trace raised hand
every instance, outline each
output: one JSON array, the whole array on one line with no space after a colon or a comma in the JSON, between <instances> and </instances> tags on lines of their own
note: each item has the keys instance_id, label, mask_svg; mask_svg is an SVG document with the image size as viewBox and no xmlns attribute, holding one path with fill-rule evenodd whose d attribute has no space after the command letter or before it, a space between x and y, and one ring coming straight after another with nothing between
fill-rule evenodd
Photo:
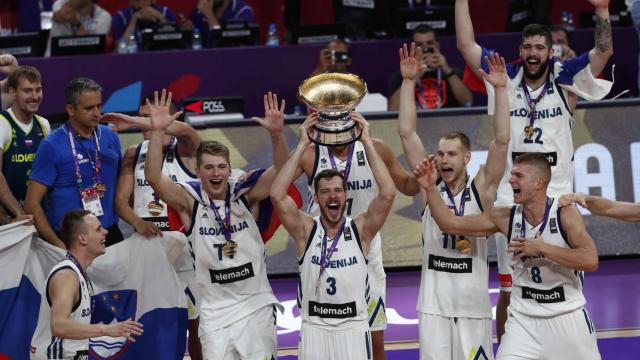
<instances>
[{"instance_id":1,"label":"raised hand","mask_svg":"<svg viewBox=\"0 0 640 360\"><path fill-rule=\"evenodd\" d=\"M407 44L403 44L403 47L399 50L400 62L400 68L401 74L404 79L415 80L423 73L426 67L420 60L422 56L422 50L420 47L416 47L412 41L410 48L407 47Z\"/></svg>"},{"instance_id":2,"label":"raised hand","mask_svg":"<svg viewBox=\"0 0 640 360\"><path fill-rule=\"evenodd\" d=\"M12 73L19 66L18 63L17 59L12 55L8 54L3 54L1 55L0 56L0 73L2 73L8 75Z\"/></svg>"},{"instance_id":3,"label":"raised hand","mask_svg":"<svg viewBox=\"0 0 640 360\"><path fill-rule=\"evenodd\" d=\"M140 336L143 332L143 324L137 322L130 319L121 322L108 325L104 328L106 336L115 337L125 337L128 341L133 342L137 341L132 336Z\"/></svg>"},{"instance_id":4,"label":"raised hand","mask_svg":"<svg viewBox=\"0 0 640 360\"><path fill-rule=\"evenodd\" d=\"M505 59L495 52L485 57L485 62L487 63L489 70L489 75L480 67L479 71L482 77L494 87L506 87L508 79L505 66Z\"/></svg>"},{"instance_id":5,"label":"raised hand","mask_svg":"<svg viewBox=\"0 0 640 360\"><path fill-rule=\"evenodd\" d=\"M180 116L183 112L177 112L171 116L170 111L170 107L172 95L171 92L167 92L164 88L159 99L158 92L154 92L154 102L152 105L148 98L146 102L150 109L151 121L151 130L166 130L170 126L172 122Z\"/></svg>"},{"instance_id":6,"label":"raised hand","mask_svg":"<svg viewBox=\"0 0 640 360\"><path fill-rule=\"evenodd\" d=\"M435 156L430 156L424 159L417 165L413 171L413 173L420 186L424 189L427 189L435 185L437 180L437 172L435 164Z\"/></svg>"},{"instance_id":7,"label":"raised hand","mask_svg":"<svg viewBox=\"0 0 640 360\"><path fill-rule=\"evenodd\" d=\"M560 207L564 207L575 203L581 205L581 206L586 208L586 195L582 193L572 193L570 194L566 194L561 196L558 201L558 206Z\"/></svg>"},{"instance_id":8,"label":"raised hand","mask_svg":"<svg viewBox=\"0 0 640 360\"><path fill-rule=\"evenodd\" d=\"M360 141L364 143L368 142L372 140L370 132L370 125L368 121L359 113L355 111L351 113L351 119L357 123L357 125L361 130L361 134Z\"/></svg>"},{"instance_id":9,"label":"raised hand","mask_svg":"<svg viewBox=\"0 0 640 360\"><path fill-rule=\"evenodd\" d=\"M316 130L314 126L318 123L319 119L318 113L311 113L300 126L300 136L299 143L305 146L311 144L311 138L315 138L316 134Z\"/></svg>"},{"instance_id":10,"label":"raised hand","mask_svg":"<svg viewBox=\"0 0 640 360\"><path fill-rule=\"evenodd\" d=\"M278 107L277 94L270 92L264 95L264 104L265 114L264 118L254 117L250 118L254 121L258 123L272 134L281 133L284 129L284 117L285 101L283 98L279 109Z\"/></svg>"}]
</instances>

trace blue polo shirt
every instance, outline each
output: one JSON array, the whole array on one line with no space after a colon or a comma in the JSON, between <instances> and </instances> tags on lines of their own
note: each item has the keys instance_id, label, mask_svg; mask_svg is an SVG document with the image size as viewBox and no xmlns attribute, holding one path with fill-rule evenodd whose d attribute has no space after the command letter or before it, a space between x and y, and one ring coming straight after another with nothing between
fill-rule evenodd
<instances>
[{"instance_id":1,"label":"blue polo shirt","mask_svg":"<svg viewBox=\"0 0 640 360\"><path fill-rule=\"evenodd\" d=\"M56 129L40 143L30 174L30 179L48 186L48 193L43 203L43 207L51 226L55 231L59 231L61 222L64 215L68 211L83 208L78 187L74 163L66 124ZM120 143L118 135L109 130L109 126L99 125L96 129L96 133L99 140L101 163L100 181L106 185L106 192L101 199L104 214L99 218L104 228L108 228L118 222L118 218L114 205L118 172L121 160ZM82 177L83 187L89 187L94 185L94 167L88 157L95 161L95 138L83 138L76 135L74 140Z\"/></svg>"},{"instance_id":2,"label":"blue polo shirt","mask_svg":"<svg viewBox=\"0 0 640 360\"><path fill-rule=\"evenodd\" d=\"M112 18L111 32L113 39L117 41L121 39L135 11L133 7L127 7L117 12ZM153 3L152 7L161 13L165 17L167 22L176 22L177 18L175 12L174 12L166 6L162 6L154 4ZM137 36L140 33L136 30Z\"/></svg>"},{"instance_id":3,"label":"blue polo shirt","mask_svg":"<svg viewBox=\"0 0 640 360\"><path fill-rule=\"evenodd\" d=\"M253 23L255 15L253 8L246 4L244 0L232 0L229 5L219 19L220 22L233 21L243 21L248 24ZM198 28L202 37L203 44L207 45L211 42L210 35L211 31L206 17L196 6L189 17L195 28Z\"/></svg>"}]
</instances>

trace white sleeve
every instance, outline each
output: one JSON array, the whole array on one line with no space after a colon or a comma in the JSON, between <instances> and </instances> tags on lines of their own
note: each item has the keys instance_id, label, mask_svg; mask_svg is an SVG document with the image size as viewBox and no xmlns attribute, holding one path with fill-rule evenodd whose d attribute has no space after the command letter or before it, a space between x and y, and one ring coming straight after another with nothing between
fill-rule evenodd
<instances>
[{"instance_id":1,"label":"white sleeve","mask_svg":"<svg viewBox=\"0 0 640 360\"><path fill-rule=\"evenodd\" d=\"M94 22L93 31L94 34L108 34L110 30L112 19L111 15L105 10L101 8L97 8L97 12L99 15L95 18Z\"/></svg>"},{"instance_id":2,"label":"white sleeve","mask_svg":"<svg viewBox=\"0 0 640 360\"><path fill-rule=\"evenodd\" d=\"M9 124L8 120L4 119L5 118L0 117L0 149L1 147L3 153L6 146L10 143L11 139L11 128Z\"/></svg>"},{"instance_id":3,"label":"white sleeve","mask_svg":"<svg viewBox=\"0 0 640 360\"><path fill-rule=\"evenodd\" d=\"M573 84L569 85L559 84L559 86L568 91L573 93L586 100L599 100L605 97L610 91L613 85L612 81L602 79L598 79L593 76L590 65L585 67L573 76ZM615 68L615 64L612 69L612 73Z\"/></svg>"},{"instance_id":4,"label":"white sleeve","mask_svg":"<svg viewBox=\"0 0 640 360\"><path fill-rule=\"evenodd\" d=\"M39 118L42 125L45 131L45 136L49 135L51 133L51 129L50 122L45 118L40 116Z\"/></svg>"}]
</instances>

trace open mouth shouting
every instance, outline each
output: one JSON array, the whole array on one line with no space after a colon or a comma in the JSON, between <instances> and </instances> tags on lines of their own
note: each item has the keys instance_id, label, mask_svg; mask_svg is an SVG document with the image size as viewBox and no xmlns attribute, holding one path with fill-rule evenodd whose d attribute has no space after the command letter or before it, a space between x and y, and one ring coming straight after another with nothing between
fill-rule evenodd
<instances>
[{"instance_id":1,"label":"open mouth shouting","mask_svg":"<svg viewBox=\"0 0 640 360\"><path fill-rule=\"evenodd\" d=\"M443 166L440 171L443 178L450 179L453 177L454 173L453 167Z\"/></svg>"},{"instance_id":2,"label":"open mouth shouting","mask_svg":"<svg viewBox=\"0 0 640 360\"><path fill-rule=\"evenodd\" d=\"M516 185L512 185L513 194L514 198L514 202L518 203L521 199L521 189Z\"/></svg>"},{"instance_id":3,"label":"open mouth shouting","mask_svg":"<svg viewBox=\"0 0 640 360\"><path fill-rule=\"evenodd\" d=\"M526 64L530 73L536 73L540 70L541 64L541 63L540 59L532 57L528 57L526 61Z\"/></svg>"},{"instance_id":4,"label":"open mouth shouting","mask_svg":"<svg viewBox=\"0 0 640 360\"><path fill-rule=\"evenodd\" d=\"M327 214L331 219L335 219L341 216L342 214L340 203L336 200L332 200L327 203Z\"/></svg>"}]
</instances>

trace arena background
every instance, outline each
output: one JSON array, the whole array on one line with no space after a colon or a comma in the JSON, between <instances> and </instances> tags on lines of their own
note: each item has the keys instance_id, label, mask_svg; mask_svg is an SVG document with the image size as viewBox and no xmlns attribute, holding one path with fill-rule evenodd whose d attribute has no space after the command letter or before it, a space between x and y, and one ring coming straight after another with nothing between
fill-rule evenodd
<instances>
[{"instance_id":1,"label":"arena background","mask_svg":"<svg viewBox=\"0 0 640 360\"><path fill-rule=\"evenodd\" d=\"M591 104L581 103L574 115L575 123L573 130L575 153L574 161L576 170L575 190L624 201L640 201L640 102L636 100L615 100ZM463 130L471 139L473 152L469 170L474 174L486 158L486 152L493 135L491 121L483 107L469 109L445 110L419 113L418 131L429 152L434 151L439 137L448 131ZM398 193L392 210L382 231L384 262L385 268L419 267L422 259L420 228L420 216L423 206L419 197L411 198ZM267 132L249 120L242 120L211 128L198 129L204 140L217 140L230 147L232 167L247 169L271 166L271 148ZM640 223L630 223L599 217L590 216L585 212L585 218L589 232L596 242L600 256L640 255ZM297 274L296 250L281 226L277 233L267 244L267 266L270 274ZM373 136L383 139L406 167L406 163L397 131L397 113L380 113L368 115ZM288 117L285 131L289 148L293 148L298 141L299 125L304 119L300 117ZM123 149L142 140L141 133L120 134ZM305 201L308 195L305 176L295 182ZM490 260L495 262L495 245L490 241Z\"/></svg>"}]
</instances>

